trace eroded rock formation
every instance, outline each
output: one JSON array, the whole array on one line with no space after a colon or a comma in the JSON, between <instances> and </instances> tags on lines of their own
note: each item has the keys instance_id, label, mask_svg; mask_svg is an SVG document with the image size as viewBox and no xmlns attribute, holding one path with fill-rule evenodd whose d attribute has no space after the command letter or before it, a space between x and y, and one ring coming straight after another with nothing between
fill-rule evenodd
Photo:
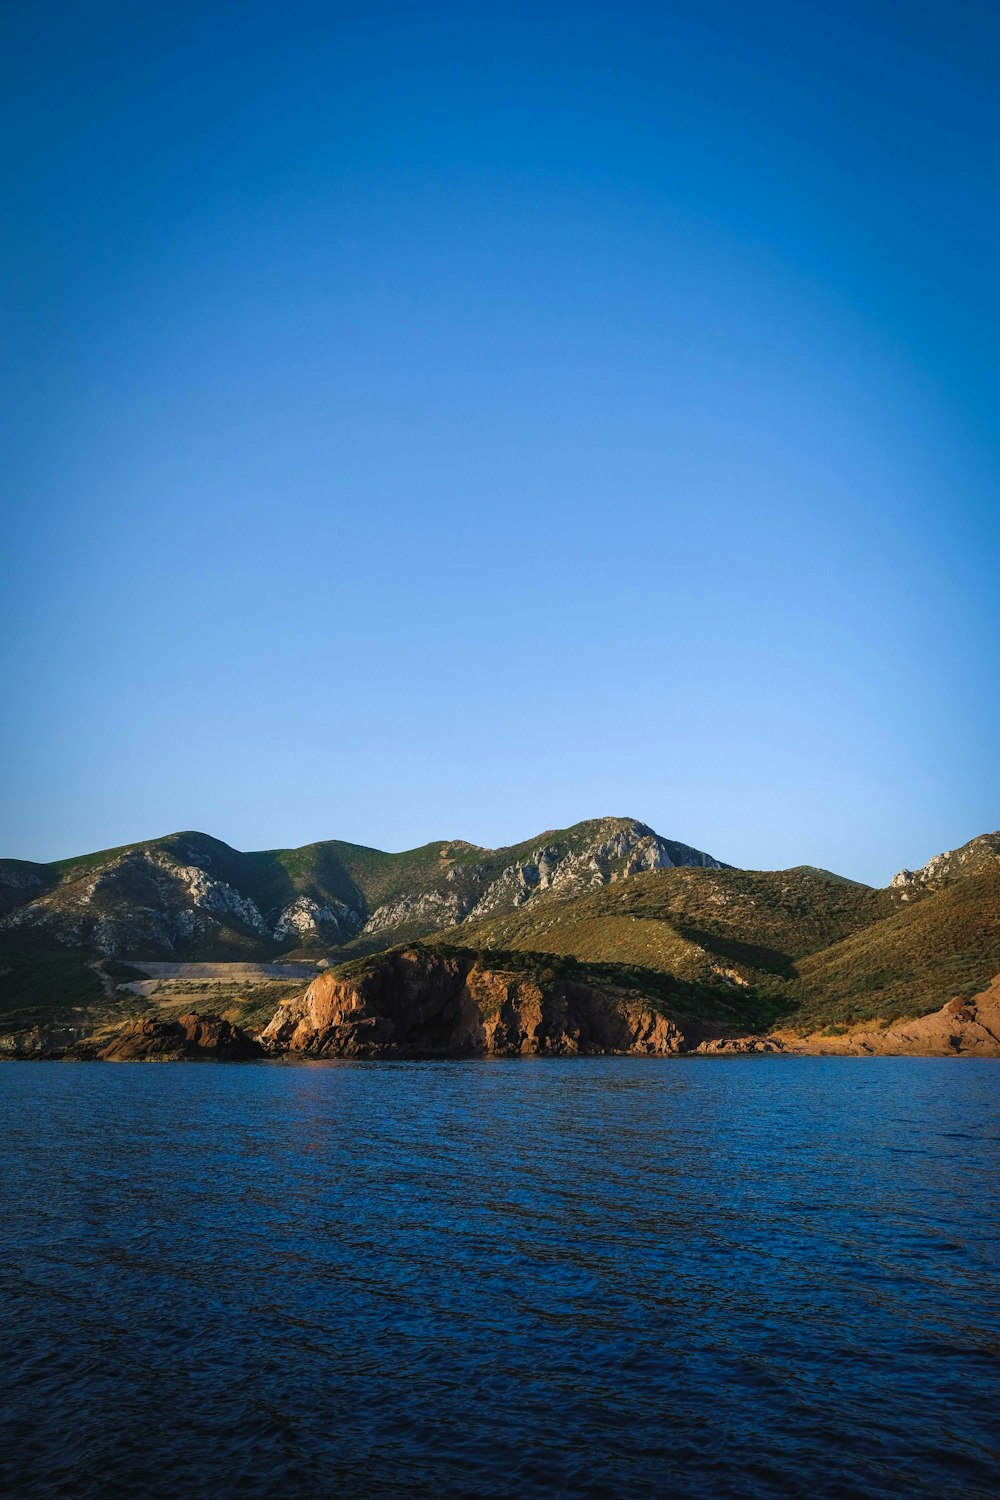
<instances>
[{"instance_id":1,"label":"eroded rock formation","mask_svg":"<svg viewBox=\"0 0 1000 1500\"><path fill-rule=\"evenodd\" d=\"M111 1042L97 1052L99 1058L106 1061L165 1061L188 1060L245 1061L264 1055L261 1045L236 1026L221 1018L188 1013L173 1020L144 1018L131 1023L118 1033Z\"/></svg>"},{"instance_id":2,"label":"eroded rock formation","mask_svg":"<svg viewBox=\"0 0 1000 1500\"><path fill-rule=\"evenodd\" d=\"M689 1043L679 1025L643 1001L573 980L542 981L518 972L484 966L470 953L449 953L412 948L391 952L352 975L323 973L298 998L285 1003L262 1034L261 1043L273 1050L320 1056L491 1055L568 1054L610 1052L665 1054L688 1050Z\"/></svg>"}]
</instances>

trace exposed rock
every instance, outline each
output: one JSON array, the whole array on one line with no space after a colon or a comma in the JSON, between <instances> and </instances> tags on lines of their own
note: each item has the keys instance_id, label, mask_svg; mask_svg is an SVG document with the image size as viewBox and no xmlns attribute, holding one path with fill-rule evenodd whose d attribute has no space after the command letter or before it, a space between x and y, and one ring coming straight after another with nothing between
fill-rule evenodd
<instances>
[{"instance_id":1,"label":"exposed rock","mask_svg":"<svg viewBox=\"0 0 1000 1500\"><path fill-rule=\"evenodd\" d=\"M309 896L301 896L283 909L273 929L273 937L278 942L297 937L301 942L314 937L337 946L346 941L357 932L361 925L359 914L344 903L336 902L322 905Z\"/></svg>"},{"instance_id":2,"label":"exposed rock","mask_svg":"<svg viewBox=\"0 0 1000 1500\"><path fill-rule=\"evenodd\" d=\"M582 847L575 847L562 836L548 835L528 855L510 863L496 873L496 851L482 850L456 842L441 848L443 888L404 895L373 909L364 927L363 937L399 940L516 911L534 898L549 893L564 900L645 871L684 865L721 869L717 859L687 846L662 838L646 825L627 819L601 819L582 826L587 832ZM455 851L482 853L484 862L458 867L451 863Z\"/></svg>"},{"instance_id":3,"label":"exposed rock","mask_svg":"<svg viewBox=\"0 0 1000 1500\"><path fill-rule=\"evenodd\" d=\"M684 1051L689 1046L679 1025L643 1001L576 981L540 982L527 974L481 965L472 954L413 948L390 952L352 976L330 972L318 976L301 996L284 1004L260 1037L266 1047L318 1056L461 1055L517 1055L616 1052L660 1055Z\"/></svg>"},{"instance_id":4,"label":"exposed rock","mask_svg":"<svg viewBox=\"0 0 1000 1500\"><path fill-rule=\"evenodd\" d=\"M869 1024L847 1030L841 1035L816 1034L805 1037L787 1037L788 1050L822 1053L865 1055L899 1055L950 1056L959 1055L1000 1056L1000 975L982 992L968 1000L958 997L951 999L937 1012L914 1019L904 1019L879 1027Z\"/></svg>"},{"instance_id":5,"label":"exposed rock","mask_svg":"<svg viewBox=\"0 0 1000 1500\"><path fill-rule=\"evenodd\" d=\"M165 1061L188 1060L242 1061L262 1056L263 1050L259 1043L231 1023L214 1016L202 1016L192 1012L173 1019L141 1019L127 1026L96 1054L104 1061Z\"/></svg>"},{"instance_id":6,"label":"exposed rock","mask_svg":"<svg viewBox=\"0 0 1000 1500\"><path fill-rule=\"evenodd\" d=\"M244 896L225 882L214 878L197 866L185 866L161 860L161 864L170 876L180 884L194 907L236 919L262 936L267 933L267 925L256 903L248 896Z\"/></svg>"},{"instance_id":7,"label":"exposed rock","mask_svg":"<svg viewBox=\"0 0 1000 1500\"><path fill-rule=\"evenodd\" d=\"M378 907L370 914L362 933L367 937L377 936L414 926L419 926L428 930L450 927L461 919L462 902L457 894L432 891L416 896L406 896Z\"/></svg>"},{"instance_id":8,"label":"exposed rock","mask_svg":"<svg viewBox=\"0 0 1000 1500\"><path fill-rule=\"evenodd\" d=\"M70 881L6 915L0 923L5 930L32 929L62 946L85 945L106 958L130 951L174 952L219 927L218 919L233 920L262 937L268 929L254 901L195 865L183 865L162 852L138 849L110 859L90 879Z\"/></svg>"},{"instance_id":9,"label":"exposed rock","mask_svg":"<svg viewBox=\"0 0 1000 1500\"><path fill-rule=\"evenodd\" d=\"M786 1044L779 1038L767 1035L749 1035L745 1036L714 1038L701 1043L693 1050L704 1055L742 1055L783 1052L787 1050Z\"/></svg>"},{"instance_id":10,"label":"exposed rock","mask_svg":"<svg viewBox=\"0 0 1000 1500\"><path fill-rule=\"evenodd\" d=\"M972 874L991 865L1000 864L1000 831L978 836L956 850L946 851L931 858L926 865L917 870L903 869L891 878L890 887L906 896L936 887L948 881Z\"/></svg>"},{"instance_id":11,"label":"exposed rock","mask_svg":"<svg viewBox=\"0 0 1000 1500\"><path fill-rule=\"evenodd\" d=\"M63 1057L73 1050L78 1050L89 1032L89 1028L57 1025L37 1026L0 1036L0 1059L42 1059Z\"/></svg>"}]
</instances>

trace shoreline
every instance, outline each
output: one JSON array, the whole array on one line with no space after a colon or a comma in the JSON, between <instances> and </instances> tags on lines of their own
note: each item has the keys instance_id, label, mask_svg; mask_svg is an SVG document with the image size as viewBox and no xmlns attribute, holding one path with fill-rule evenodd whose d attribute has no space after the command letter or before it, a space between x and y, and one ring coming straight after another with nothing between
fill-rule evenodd
<instances>
[{"instance_id":1,"label":"shoreline","mask_svg":"<svg viewBox=\"0 0 1000 1500\"><path fill-rule=\"evenodd\" d=\"M678 1014L672 1019L641 1004L598 1016L581 1006L576 1020L546 1014L534 995L504 993L504 1005L485 1014L476 1005L471 971L454 993L442 992L407 1009L405 988L373 995L330 975L316 980L301 998L283 1004L270 1024L254 1034L217 1015L189 1012L170 1018L144 1017L85 1035L72 1026L36 1027L0 1038L0 1061L216 1062L506 1060L619 1056L655 1058L758 1056L831 1056L1000 1057L1000 976L973 998L955 997L930 1015L878 1024L867 1022L810 1032L781 1028L765 1033L706 1034L705 1021Z\"/></svg>"}]
</instances>

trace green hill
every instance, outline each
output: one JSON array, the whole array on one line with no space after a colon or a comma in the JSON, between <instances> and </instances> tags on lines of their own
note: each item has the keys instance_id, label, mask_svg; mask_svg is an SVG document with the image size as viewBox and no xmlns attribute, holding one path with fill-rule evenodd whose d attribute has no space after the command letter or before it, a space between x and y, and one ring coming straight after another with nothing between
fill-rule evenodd
<instances>
[{"instance_id":1,"label":"green hill","mask_svg":"<svg viewBox=\"0 0 1000 1500\"><path fill-rule=\"evenodd\" d=\"M807 1029L928 1014L956 995L972 996L1000 972L1000 857L960 860L946 878L876 890L811 867L775 872L681 869L646 874L566 903L540 901L530 908L440 935L440 942L461 944L486 953L508 951L569 956L586 965L618 965L630 971L630 982L656 994L665 975L699 986L730 990L731 1002L749 1015L768 1013L794 1027Z\"/></svg>"},{"instance_id":2,"label":"green hill","mask_svg":"<svg viewBox=\"0 0 1000 1500\"><path fill-rule=\"evenodd\" d=\"M629 819L595 819L496 851L453 839L394 854L333 839L293 849L245 853L205 834L186 832L49 864L0 860L0 1032L73 1018L86 1025L184 1001L259 1025L272 999L295 982L261 974L256 980L178 979L149 984L129 964L143 961L240 963L251 966L292 957L336 966L418 941L433 949L479 955L542 986L583 974L590 988L634 996L751 1028L780 1023L812 1030L931 1013L956 994L972 995L1000 971L1000 835L984 835L877 890L810 866L780 871L738 871Z\"/></svg>"},{"instance_id":3,"label":"green hill","mask_svg":"<svg viewBox=\"0 0 1000 1500\"><path fill-rule=\"evenodd\" d=\"M435 841L414 850L392 853L333 839L295 848L244 853L209 835L190 830L46 864L0 860L0 1020L72 1006L80 996L100 1004L92 962L133 960L263 962L282 957L336 959L380 950L468 921L526 906L548 894L565 899L608 882L626 880L638 871L678 864L717 865L712 857L627 818L603 818L552 831L510 847L489 850L461 840Z\"/></svg>"}]
</instances>

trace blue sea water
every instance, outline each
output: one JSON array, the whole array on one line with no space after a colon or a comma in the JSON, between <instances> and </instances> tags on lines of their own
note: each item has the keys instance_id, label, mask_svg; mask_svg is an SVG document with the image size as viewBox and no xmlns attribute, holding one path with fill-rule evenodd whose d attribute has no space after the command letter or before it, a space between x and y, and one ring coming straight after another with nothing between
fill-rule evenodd
<instances>
[{"instance_id":1,"label":"blue sea water","mask_svg":"<svg viewBox=\"0 0 1000 1500\"><path fill-rule=\"evenodd\" d=\"M10 1064L0 1069L3 1181L0 1484L8 1495L89 1497L546 1496L985 1496L1000 1493L999 1065L983 1061L756 1057L744 1059L213 1065Z\"/></svg>"}]
</instances>

